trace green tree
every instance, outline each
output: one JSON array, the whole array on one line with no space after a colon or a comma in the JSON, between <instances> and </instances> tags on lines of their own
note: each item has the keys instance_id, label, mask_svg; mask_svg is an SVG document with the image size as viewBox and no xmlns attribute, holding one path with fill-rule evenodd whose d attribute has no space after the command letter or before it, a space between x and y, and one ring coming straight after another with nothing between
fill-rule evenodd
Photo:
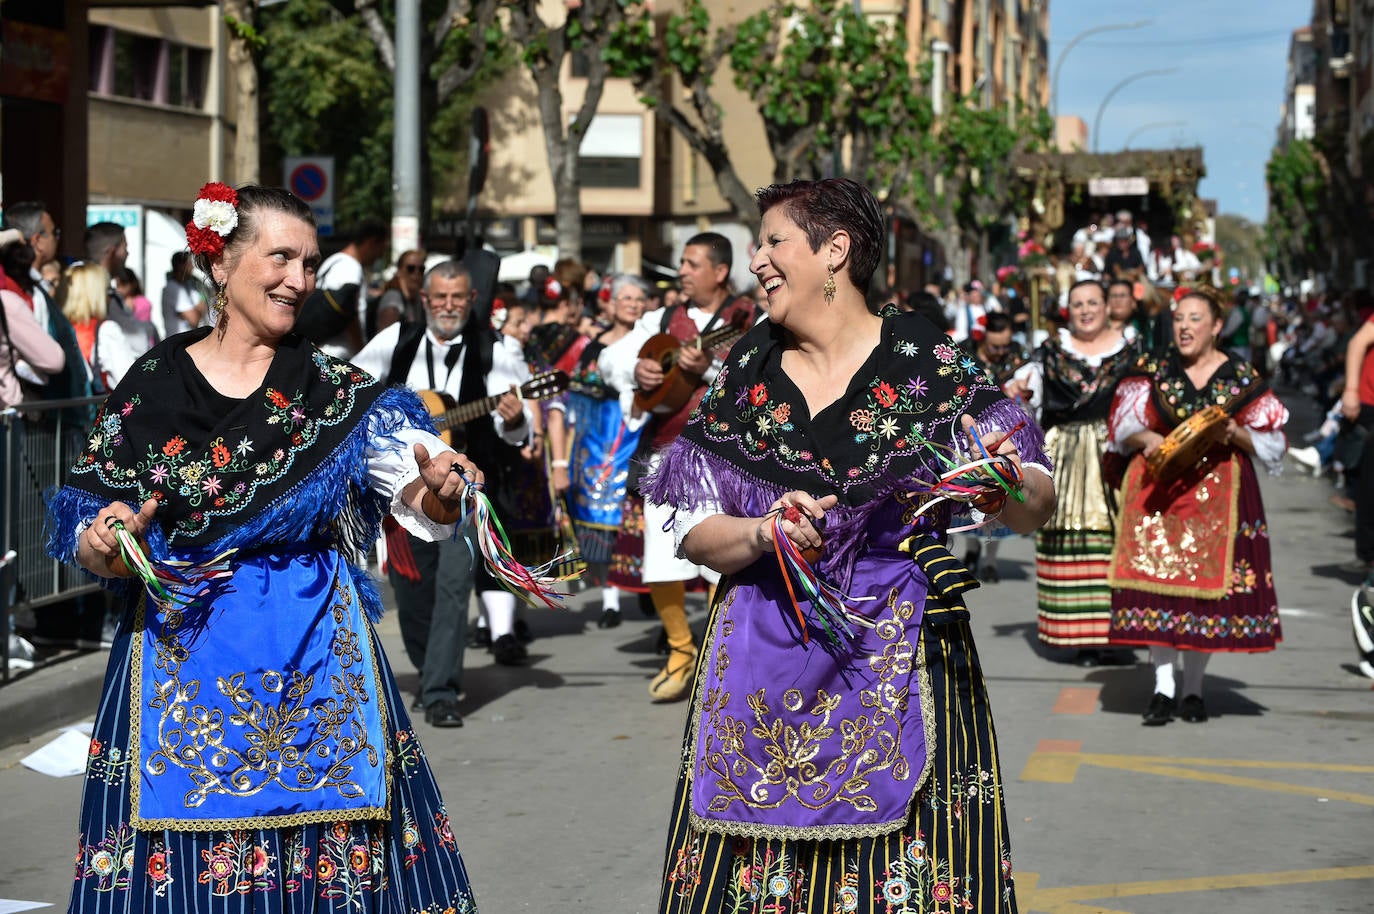
<instances>
[{"instance_id":1,"label":"green tree","mask_svg":"<svg viewBox=\"0 0 1374 914\"><path fill-rule=\"evenodd\" d=\"M964 244L980 245L989 225L1008 215L1015 201L1009 160L1012 152L1039 147L1049 133L1047 116L1020 117L1015 128L1007 125L1004 111L980 111L971 99L955 103L937 124L930 101L928 65L913 66L905 39L905 18L879 19L856 12L852 5L780 0L739 22L714 25L702 0L686 0L682 12L655 20L640 0L628 0L629 12L608 53L613 73L632 79L643 101L661 115L712 168L718 187L737 218L749 225L756 221L752 196L739 178L723 133L720 107L713 94L714 79L722 63L728 63L734 84L751 98L761 117L773 162L774 182L842 174L865 182L885 205L904 210L943 242L951 259Z\"/></svg>"},{"instance_id":2,"label":"green tree","mask_svg":"<svg viewBox=\"0 0 1374 914\"><path fill-rule=\"evenodd\" d=\"M337 174L336 219L342 226L388 216L391 206L394 53L394 4L389 0L289 0L285 4L264 9L258 15L264 45L262 64L267 132L282 155L328 152L336 157ZM495 19L500 0L423 0L421 123L427 135L422 147L422 207L437 201L456 202L462 191L469 119L477 91L512 65ZM421 222L427 223L432 214L424 211Z\"/></svg>"},{"instance_id":3,"label":"green tree","mask_svg":"<svg viewBox=\"0 0 1374 914\"><path fill-rule=\"evenodd\" d=\"M555 197L556 234L560 257L581 257L582 226L580 200L581 188L579 150L600 102L606 80L610 73L605 53L614 35L620 32L626 0L568 0L566 17L562 23L547 23L539 12L539 0L507 0L510 39L521 49L521 58L537 86L539 109ZM585 87L581 103L570 122L565 115L560 80L567 57L578 54L585 63Z\"/></svg>"},{"instance_id":4,"label":"green tree","mask_svg":"<svg viewBox=\"0 0 1374 914\"><path fill-rule=\"evenodd\" d=\"M1330 198L1321 155L1309 140L1295 140L1284 146L1275 148L1266 166L1269 206L1265 229L1267 254L1281 275L1292 279L1321 268L1328 259L1322 231L1323 211L1329 206Z\"/></svg>"},{"instance_id":5,"label":"green tree","mask_svg":"<svg viewBox=\"0 0 1374 914\"><path fill-rule=\"evenodd\" d=\"M624 18L615 29L604 54L613 76L630 79L644 104L665 120L711 168L718 188L737 219L747 225L757 220L754 198L737 173L724 136L722 110L712 94L715 73L728 51L733 32L722 28L712 35L710 16L702 0L687 0L681 12L664 18L658 30L652 12L642 0L629 0ZM683 88L684 104L679 104L672 83L674 76Z\"/></svg>"},{"instance_id":6,"label":"green tree","mask_svg":"<svg viewBox=\"0 0 1374 914\"><path fill-rule=\"evenodd\" d=\"M1264 226L1252 222L1243 216L1232 214L1219 214L1215 220L1215 236L1217 245L1224 253L1227 267L1233 267L1239 270L1240 276L1248 282L1257 281L1263 277L1265 271L1264 240Z\"/></svg>"}]
</instances>

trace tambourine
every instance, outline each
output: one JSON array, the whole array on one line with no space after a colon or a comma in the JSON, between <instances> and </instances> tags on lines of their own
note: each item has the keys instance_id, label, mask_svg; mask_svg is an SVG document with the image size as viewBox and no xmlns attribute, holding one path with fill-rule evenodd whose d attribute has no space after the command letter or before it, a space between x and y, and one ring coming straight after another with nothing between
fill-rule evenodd
<instances>
[{"instance_id":1,"label":"tambourine","mask_svg":"<svg viewBox=\"0 0 1374 914\"><path fill-rule=\"evenodd\" d=\"M1230 419L1229 414L1221 406L1213 405L1193 414L1172 430L1155 451L1146 460L1147 471L1157 480L1164 483L1172 482L1197 465L1217 442L1211 433Z\"/></svg>"}]
</instances>

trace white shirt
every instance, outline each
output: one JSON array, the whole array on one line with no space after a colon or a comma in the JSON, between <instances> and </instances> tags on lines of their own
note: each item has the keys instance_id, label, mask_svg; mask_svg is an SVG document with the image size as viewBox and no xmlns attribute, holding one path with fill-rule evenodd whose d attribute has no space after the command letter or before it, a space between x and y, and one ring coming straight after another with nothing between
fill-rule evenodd
<instances>
[{"instance_id":1,"label":"white shirt","mask_svg":"<svg viewBox=\"0 0 1374 914\"><path fill-rule=\"evenodd\" d=\"M449 351L463 339L461 335L450 342L441 340L427 329L404 382L413 390L437 390L449 395L461 405L460 388L468 347L463 346L451 371L446 363ZM531 379L528 364L512 354L511 350L498 341L493 347L492 367L485 380L487 396L496 396ZM384 328L352 359L353 363L377 378L384 379L389 375L402 326L398 323ZM528 404L523 404L525 422L512 429L506 429L495 409L491 414L499 434L506 443L518 446L523 444L532 426L532 417Z\"/></svg>"},{"instance_id":2,"label":"white shirt","mask_svg":"<svg viewBox=\"0 0 1374 914\"><path fill-rule=\"evenodd\" d=\"M325 259L317 270L316 287L323 290L337 291L351 285L358 288L358 318L361 326L365 326L366 304L365 271L362 264L351 255L340 251ZM342 333L320 345L322 351L340 358L352 359L354 353L350 346L346 332Z\"/></svg>"},{"instance_id":3,"label":"white shirt","mask_svg":"<svg viewBox=\"0 0 1374 914\"><path fill-rule=\"evenodd\" d=\"M631 398L637 386L634 374L639 351L650 338L663 332L664 311L660 309L644 315L626 335L601 353L598 362L604 378L610 386L622 392L630 392ZM693 322L699 333L704 333L718 312L706 312L693 305L688 305L686 314ZM713 357L712 364L703 375L703 381L707 384L712 383L721 368L721 360ZM721 326L721 321L715 320L716 327ZM722 308L729 304L728 300L722 303Z\"/></svg>"},{"instance_id":4,"label":"white shirt","mask_svg":"<svg viewBox=\"0 0 1374 914\"><path fill-rule=\"evenodd\" d=\"M187 317L200 306L202 299L192 282L185 282L169 277L163 289L161 307L164 337L194 329ZM193 326L201 326L199 322Z\"/></svg>"}]
</instances>

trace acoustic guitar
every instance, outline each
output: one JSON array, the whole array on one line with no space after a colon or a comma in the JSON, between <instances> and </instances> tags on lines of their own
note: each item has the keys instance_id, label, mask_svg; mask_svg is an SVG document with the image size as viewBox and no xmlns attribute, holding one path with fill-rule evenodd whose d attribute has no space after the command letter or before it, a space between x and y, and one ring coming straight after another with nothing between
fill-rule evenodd
<instances>
[{"instance_id":1,"label":"acoustic guitar","mask_svg":"<svg viewBox=\"0 0 1374 914\"><path fill-rule=\"evenodd\" d=\"M660 365L664 373L663 383L650 393L638 389L634 396L635 406L646 412L671 414L682 408L702 382L702 375L684 370L678 365L678 358L684 346L709 352L732 345L747 332L751 314L747 311L737 311L727 326L710 331L687 343L668 333L656 334L644 343L638 354L639 359L651 359Z\"/></svg>"},{"instance_id":2,"label":"acoustic guitar","mask_svg":"<svg viewBox=\"0 0 1374 914\"><path fill-rule=\"evenodd\" d=\"M439 437L451 447L460 448L463 443L462 425L491 412L496 406L503 393L457 405L452 396L442 391L422 390L417 392L426 409L433 419ZM541 400L548 399L566 390L569 384L569 376L563 371L553 370L538 373L518 388L520 399Z\"/></svg>"}]
</instances>

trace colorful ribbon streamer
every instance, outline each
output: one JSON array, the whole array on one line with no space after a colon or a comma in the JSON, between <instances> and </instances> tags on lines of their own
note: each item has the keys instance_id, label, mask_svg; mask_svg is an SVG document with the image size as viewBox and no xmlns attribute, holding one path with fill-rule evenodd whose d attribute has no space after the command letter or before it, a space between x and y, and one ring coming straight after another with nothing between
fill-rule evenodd
<instances>
[{"instance_id":1,"label":"colorful ribbon streamer","mask_svg":"<svg viewBox=\"0 0 1374 914\"><path fill-rule=\"evenodd\" d=\"M124 563L142 583L156 602L189 605L195 598L194 593L202 584L231 576L230 560L237 550L228 550L204 562L199 563L177 560L156 563L148 557L137 540L120 521L115 521L113 525Z\"/></svg>"},{"instance_id":2,"label":"colorful ribbon streamer","mask_svg":"<svg viewBox=\"0 0 1374 914\"><path fill-rule=\"evenodd\" d=\"M795 543L783 531L782 522L789 518L787 510L779 509L774 512L772 523L775 556L800 628L803 644L809 644L809 630L807 616L801 606L801 602L810 602L816 620L826 634L828 640L838 647L853 639L855 633L849 622L853 622L872 628L873 623L848 608L847 603L876 599L875 597L853 598L844 594L817 574ZM797 590L800 589L804 599L799 600Z\"/></svg>"},{"instance_id":3,"label":"colorful ribbon streamer","mask_svg":"<svg viewBox=\"0 0 1374 914\"><path fill-rule=\"evenodd\" d=\"M531 605L558 609L567 595L554 589L559 583L580 577L582 568L559 576L557 569L566 566L575 549L567 549L549 561L534 567L528 567L520 563L512 553L508 537L481 484L468 481L462 496L471 502L471 513L478 547L489 570L502 586Z\"/></svg>"}]
</instances>

